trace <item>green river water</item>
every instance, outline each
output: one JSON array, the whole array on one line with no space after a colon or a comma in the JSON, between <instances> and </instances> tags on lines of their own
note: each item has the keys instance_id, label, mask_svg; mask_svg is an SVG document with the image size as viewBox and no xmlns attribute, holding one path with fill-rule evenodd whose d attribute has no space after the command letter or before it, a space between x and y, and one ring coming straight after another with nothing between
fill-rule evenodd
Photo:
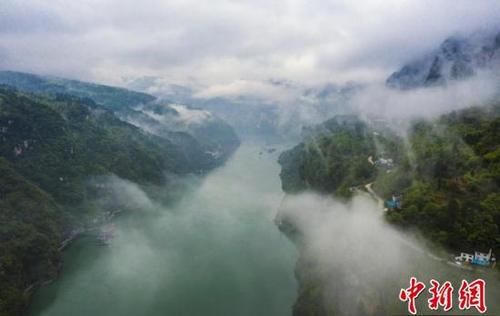
<instances>
[{"instance_id":1,"label":"green river water","mask_svg":"<svg viewBox=\"0 0 500 316\"><path fill-rule=\"evenodd\" d=\"M155 205L141 208L115 218L114 223L116 235L109 246L100 246L92 236L82 237L72 244L64 254L65 263L61 276L51 284L40 289L36 293L28 315L61 316L118 315L122 316L133 315L153 316L160 315L186 316L233 315L290 315L297 290L293 271L297 256L295 247L281 234L272 221L283 195L278 175L277 153L258 155L262 147L244 143L231 159L223 166L201 179L194 179L177 203L170 206Z\"/></svg>"}]
</instances>

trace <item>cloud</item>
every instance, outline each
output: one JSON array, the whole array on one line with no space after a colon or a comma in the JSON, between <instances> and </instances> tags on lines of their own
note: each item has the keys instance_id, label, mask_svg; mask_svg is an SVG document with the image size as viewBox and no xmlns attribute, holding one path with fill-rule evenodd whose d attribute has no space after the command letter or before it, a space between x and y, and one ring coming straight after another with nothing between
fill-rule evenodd
<instances>
[{"instance_id":1,"label":"cloud","mask_svg":"<svg viewBox=\"0 0 500 316\"><path fill-rule=\"evenodd\" d=\"M173 83L200 84L212 90L223 85L233 86L237 81L264 81L270 78L284 78L303 83L314 84L327 81L366 80L377 80L384 77L408 59L434 47L445 37L454 32L467 32L496 24L499 16L500 2L493 0L484 0L480 3L464 0L397 0L350 1L346 0L229 1L221 0L206 2L190 0L147 0L140 3L130 0L90 0L74 2L61 1L22 0L4 2L0 8L0 68L14 69L66 76L121 85L123 77L151 75L169 78Z\"/></svg>"},{"instance_id":2,"label":"cloud","mask_svg":"<svg viewBox=\"0 0 500 316\"><path fill-rule=\"evenodd\" d=\"M254 97L272 101L279 103L292 101L295 98L299 97L300 90L296 89L294 90L290 87L271 83L267 81L236 80L227 84L214 84L202 89L193 95L196 98L212 98L221 96L230 98L247 97Z\"/></svg>"},{"instance_id":3,"label":"cloud","mask_svg":"<svg viewBox=\"0 0 500 316\"><path fill-rule=\"evenodd\" d=\"M389 119L410 120L416 117L428 119L456 110L458 110L475 105L480 105L484 104L498 96L498 75L490 72L482 72L477 75L465 80L450 81L447 85L415 89L402 91L388 88L384 85L374 85L368 86L362 91L349 100L351 108L360 113L365 115L381 117Z\"/></svg>"},{"instance_id":4,"label":"cloud","mask_svg":"<svg viewBox=\"0 0 500 316\"><path fill-rule=\"evenodd\" d=\"M473 279L476 275L453 264L451 257L436 249L431 250L423 241L407 230L399 231L385 222L382 213L376 202L365 196L357 196L347 204L326 196L310 193L304 193L299 195L287 196L280 208L280 216L291 223L301 231L301 240L299 244L301 256L298 262L298 276L302 281L304 296L311 295L308 291L320 291L324 296L322 301L326 308L325 314L344 315L380 315L403 314L407 312L405 304L399 302L397 295L399 289L408 287L410 277L414 276L427 284L431 278L441 281L448 280L458 287L462 278ZM486 271L480 276L488 280L488 308L497 311L498 307L493 298L498 294L498 281L495 274ZM426 294L418 299L419 312L426 312Z\"/></svg>"}]
</instances>

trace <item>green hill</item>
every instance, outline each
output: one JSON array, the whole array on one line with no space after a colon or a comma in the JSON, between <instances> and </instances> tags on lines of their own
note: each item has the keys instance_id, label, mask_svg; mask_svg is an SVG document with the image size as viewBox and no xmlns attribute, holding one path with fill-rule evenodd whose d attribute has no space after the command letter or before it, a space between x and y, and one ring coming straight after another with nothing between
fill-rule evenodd
<instances>
[{"instance_id":1,"label":"green hill","mask_svg":"<svg viewBox=\"0 0 500 316\"><path fill-rule=\"evenodd\" d=\"M135 106L142 103L147 103L156 99L153 96L143 93L132 91L126 89L91 83L48 76L40 76L34 74L10 71L0 71L0 84L10 85L20 90L40 94L68 94L82 98L88 98L109 109L118 110Z\"/></svg>"},{"instance_id":2,"label":"green hill","mask_svg":"<svg viewBox=\"0 0 500 316\"><path fill-rule=\"evenodd\" d=\"M220 165L230 156L239 145L239 140L232 127L222 120L210 113L185 106L171 105L167 100L158 100L154 96L121 88L49 76L42 76L33 74L9 71L0 71L0 83L13 87L21 91L45 96L52 99L72 96L86 103L94 103L111 112L121 120L133 124L149 134L153 134L177 146L186 160L193 172L204 172ZM193 123L188 120L193 117L202 116L204 120L198 120Z\"/></svg>"},{"instance_id":3,"label":"green hill","mask_svg":"<svg viewBox=\"0 0 500 316\"><path fill-rule=\"evenodd\" d=\"M400 155L397 149L401 146L401 140L386 129L375 129L355 116L337 116L307 132L304 141L292 149L281 154L278 160L282 167L281 176L283 190L288 193L299 192L305 190L312 190L335 195L339 197L349 197L353 194L350 189L372 181L376 178L377 172L368 162L368 157L379 151L383 151L399 160Z\"/></svg>"},{"instance_id":4,"label":"green hill","mask_svg":"<svg viewBox=\"0 0 500 316\"><path fill-rule=\"evenodd\" d=\"M283 189L290 194L312 189L346 200L358 190L364 190L364 184L373 183L372 187L378 195L388 201L395 194L401 196L401 204L386 211L386 220L404 229L416 228L427 237L452 252L472 252L476 250L487 252L491 247L496 254L500 253L500 138L500 103L488 106L471 108L444 115L437 120L413 122L406 137L399 137L387 128L389 123L367 123L355 118L337 117L313 129L301 144L281 154L279 161L282 167L281 177ZM302 249L296 270L300 288L299 295L294 307L294 315L329 315L332 311L324 308L324 276L319 268L306 255ZM300 231L285 219L285 224L281 228L300 244ZM368 162L369 155L374 165Z\"/></svg>"},{"instance_id":5,"label":"green hill","mask_svg":"<svg viewBox=\"0 0 500 316\"><path fill-rule=\"evenodd\" d=\"M460 251L487 250L492 247L496 253L500 253L500 196L499 192L500 176L500 106L496 105L491 107L481 108L477 107L451 113L433 122L418 122L413 125L409 137L410 145L409 160L413 162L408 170L397 169L395 173L380 178L374 185L375 190L386 196L392 191L403 192L403 206L401 210L388 212L388 219L395 224L406 226L416 226L431 239L453 250ZM406 177L410 176L411 181L407 181L403 186L397 177Z\"/></svg>"},{"instance_id":6,"label":"green hill","mask_svg":"<svg viewBox=\"0 0 500 316\"><path fill-rule=\"evenodd\" d=\"M211 161L203 161L203 156L188 156L189 143L182 140L184 148L161 136L153 134L122 120L111 111L91 100L69 95L51 94L38 95L21 92L6 86L0 87L0 315L19 315L29 299L29 292L24 290L55 277L61 263L60 245L62 241L70 236L77 229L106 210L96 208L94 201L99 193L87 183L91 177L113 175L141 184L146 190L160 186L168 185L169 174L185 174L208 170L216 165Z\"/></svg>"},{"instance_id":7,"label":"green hill","mask_svg":"<svg viewBox=\"0 0 500 316\"><path fill-rule=\"evenodd\" d=\"M495 249L500 252L500 215L498 190L500 183L500 142L498 138L500 131L500 105L477 107L451 113L431 122L423 121L413 122L406 142L386 129L374 127L354 118L347 124L340 124L340 116L328 121L317 128L321 132L315 132L302 143L281 155L279 161L282 166L281 176L283 189L291 193L310 189L345 198L352 195L351 188L372 182L374 190L382 197L388 199L395 193L402 195L402 209L388 212L387 219L398 225L418 227L432 239L453 250ZM371 165L366 159L372 155L374 160L383 157L392 159L394 166L389 170Z\"/></svg>"},{"instance_id":8,"label":"green hill","mask_svg":"<svg viewBox=\"0 0 500 316\"><path fill-rule=\"evenodd\" d=\"M27 303L28 297L22 292L31 285L44 280L49 280L55 277L61 263L61 254L58 250L63 224L66 220L63 210L48 193L16 172L7 160L0 158L0 226L0 315L20 315Z\"/></svg>"}]
</instances>

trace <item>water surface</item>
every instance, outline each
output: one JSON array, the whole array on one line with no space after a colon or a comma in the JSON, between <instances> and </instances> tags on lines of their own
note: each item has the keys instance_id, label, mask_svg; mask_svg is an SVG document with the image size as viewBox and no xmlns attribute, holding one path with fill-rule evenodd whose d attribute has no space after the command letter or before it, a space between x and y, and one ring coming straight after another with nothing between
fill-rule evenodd
<instances>
[{"instance_id":1,"label":"water surface","mask_svg":"<svg viewBox=\"0 0 500 316\"><path fill-rule=\"evenodd\" d=\"M226 164L202 179L194 180L187 193L173 206L156 205L144 207L115 219L116 236L110 246L99 246L93 237L80 238L65 252L65 263L62 275L53 283L37 291L29 315L57 316L120 315L173 315L177 316L220 315L290 315L297 290L293 272L296 259L296 250L286 237L280 234L272 220L282 198L278 173L277 154L261 153L261 146L244 144Z\"/></svg>"}]
</instances>

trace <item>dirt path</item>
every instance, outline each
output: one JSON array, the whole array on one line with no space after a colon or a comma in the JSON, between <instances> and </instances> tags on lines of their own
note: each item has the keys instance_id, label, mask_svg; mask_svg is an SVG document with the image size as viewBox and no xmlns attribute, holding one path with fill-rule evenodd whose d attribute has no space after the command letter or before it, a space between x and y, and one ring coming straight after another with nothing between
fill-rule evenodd
<instances>
[{"instance_id":1,"label":"dirt path","mask_svg":"<svg viewBox=\"0 0 500 316\"><path fill-rule=\"evenodd\" d=\"M472 270L471 268L456 264L456 263L445 258L440 257L435 255L428 251L414 244L407 240L400 238L400 241L409 247L427 256L432 260L445 263L456 268L464 269L468 270ZM370 195L373 198L377 201L379 209L383 210L385 212L389 211L384 206L384 200L372 189L373 182L371 182L364 185L366 190ZM368 161L371 165L375 165L374 164L372 156L368 156Z\"/></svg>"},{"instance_id":2,"label":"dirt path","mask_svg":"<svg viewBox=\"0 0 500 316\"><path fill-rule=\"evenodd\" d=\"M387 208L384 207L384 201L372 188L373 182L372 182L370 183L369 183L364 186L368 193L377 201L379 208L385 211L387 211Z\"/></svg>"}]
</instances>

